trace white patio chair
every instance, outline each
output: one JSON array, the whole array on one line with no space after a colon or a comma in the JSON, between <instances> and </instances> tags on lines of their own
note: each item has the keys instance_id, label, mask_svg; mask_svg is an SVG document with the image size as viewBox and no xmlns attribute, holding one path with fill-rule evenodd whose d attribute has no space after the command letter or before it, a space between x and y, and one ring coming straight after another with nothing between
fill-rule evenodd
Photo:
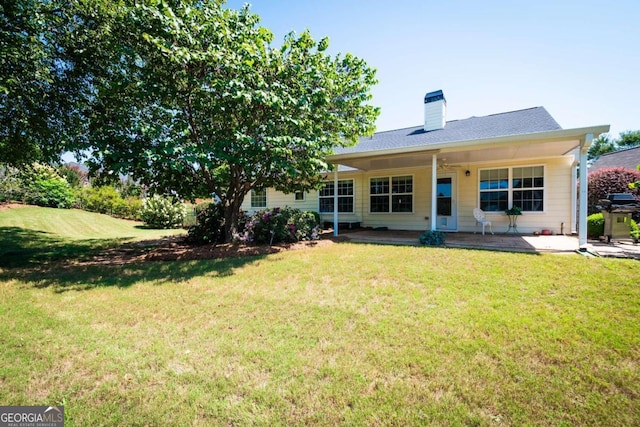
<instances>
[{"instance_id":1,"label":"white patio chair","mask_svg":"<svg viewBox=\"0 0 640 427\"><path fill-rule=\"evenodd\" d=\"M479 208L474 208L473 212L476 222L476 227L478 223L483 225L482 226L482 234L485 235L485 226L488 225L492 234L494 234L492 230L492 226L490 221L486 219L484 211Z\"/></svg>"}]
</instances>

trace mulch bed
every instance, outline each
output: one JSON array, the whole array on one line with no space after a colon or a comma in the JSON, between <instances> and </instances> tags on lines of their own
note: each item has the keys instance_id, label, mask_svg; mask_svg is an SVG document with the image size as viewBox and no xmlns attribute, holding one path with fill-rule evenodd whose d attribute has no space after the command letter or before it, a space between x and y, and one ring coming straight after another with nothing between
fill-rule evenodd
<instances>
[{"instance_id":1,"label":"mulch bed","mask_svg":"<svg viewBox=\"0 0 640 427\"><path fill-rule=\"evenodd\" d=\"M287 244L270 245L250 245L229 243L212 245L193 245L185 242L183 236L167 238L152 242L145 241L127 244L107 251L100 255L95 261L100 259L109 260L114 263L138 261L164 261L187 260L217 259L239 257L265 255L287 251L332 245L335 239L326 238L314 241L305 241Z\"/></svg>"}]
</instances>

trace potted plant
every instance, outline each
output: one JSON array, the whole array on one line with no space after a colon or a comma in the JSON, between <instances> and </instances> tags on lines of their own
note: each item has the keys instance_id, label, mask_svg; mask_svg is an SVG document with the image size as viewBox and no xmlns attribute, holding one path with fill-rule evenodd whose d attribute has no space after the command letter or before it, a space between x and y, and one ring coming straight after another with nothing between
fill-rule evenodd
<instances>
[{"instance_id":1,"label":"potted plant","mask_svg":"<svg viewBox=\"0 0 640 427\"><path fill-rule=\"evenodd\" d=\"M509 209L505 210L505 214L508 215L509 219L509 226L507 232L519 233L517 227L517 217L521 215L522 215L522 211L520 207L516 206L514 206Z\"/></svg>"},{"instance_id":2,"label":"potted plant","mask_svg":"<svg viewBox=\"0 0 640 427\"><path fill-rule=\"evenodd\" d=\"M516 206L513 206L512 208L505 210L505 214L511 216L515 216L522 215L522 211L520 207Z\"/></svg>"}]
</instances>

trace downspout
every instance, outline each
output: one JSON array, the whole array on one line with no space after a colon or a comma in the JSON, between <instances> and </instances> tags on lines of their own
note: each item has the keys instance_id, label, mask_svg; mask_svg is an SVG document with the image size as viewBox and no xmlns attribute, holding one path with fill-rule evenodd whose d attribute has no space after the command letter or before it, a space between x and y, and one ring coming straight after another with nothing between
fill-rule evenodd
<instances>
[{"instance_id":1,"label":"downspout","mask_svg":"<svg viewBox=\"0 0 640 427\"><path fill-rule=\"evenodd\" d=\"M587 198L588 194L587 167L587 153L593 139L593 134L590 133L585 135L585 139L581 141L580 145L579 162L580 174L579 178L580 182L579 201L579 224L578 222L579 250L584 253L587 249Z\"/></svg>"},{"instance_id":2,"label":"downspout","mask_svg":"<svg viewBox=\"0 0 640 427\"><path fill-rule=\"evenodd\" d=\"M436 231L437 199L437 154L432 154L432 172L431 199L431 224L430 231Z\"/></svg>"},{"instance_id":3,"label":"downspout","mask_svg":"<svg viewBox=\"0 0 640 427\"><path fill-rule=\"evenodd\" d=\"M333 235L338 237L338 165L335 165L334 174L334 196L333 225L334 231Z\"/></svg>"},{"instance_id":4,"label":"downspout","mask_svg":"<svg viewBox=\"0 0 640 427\"><path fill-rule=\"evenodd\" d=\"M578 173L577 175L578 167L578 160L575 160L572 165L571 174L571 229L570 231L572 235L577 234L577 196L577 189Z\"/></svg>"}]
</instances>

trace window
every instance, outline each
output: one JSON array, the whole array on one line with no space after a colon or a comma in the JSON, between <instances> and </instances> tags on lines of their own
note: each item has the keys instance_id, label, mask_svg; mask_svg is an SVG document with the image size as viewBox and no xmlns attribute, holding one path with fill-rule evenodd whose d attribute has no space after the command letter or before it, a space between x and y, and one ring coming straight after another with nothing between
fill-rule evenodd
<instances>
[{"instance_id":1,"label":"window","mask_svg":"<svg viewBox=\"0 0 640 427\"><path fill-rule=\"evenodd\" d=\"M338 213L354 213L354 184L353 180L338 180ZM323 184L319 192L319 209L320 213L334 213L334 182L328 182Z\"/></svg>"},{"instance_id":2,"label":"window","mask_svg":"<svg viewBox=\"0 0 640 427\"><path fill-rule=\"evenodd\" d=\"M531 167L520 167L480 170L479 196L481 209L488 212L501 212L513 206L521 207L522 211L535 212L544 210L544 166L533 166Z\"/></svg>"},{"instance_id":3,"label":"window","mask_svg":"<svg viewBox=\"0 0 640 427\"><path fill-rule=\"evenodd\" d=\"M409 213L413 211L413 176L397 176L395 177L379 177L370 179L370 212L375 213Z\"/></svg>"},{"instance_id":4,"label":"window","mask_svg":"<svg viewBox=\"0 0 640 427\"><path fill-rule=\"evenodd\" d=\"M294 201L304 201L305 199L305 193L301 191L296 191L294 194Z\"/></svg>"},{"instance_id":5,"label":"window","mask_svg":"<svg viewBox=\"0 0 640 427\"><path fill-rule=\"evenodd\" d=\"M480 170L480 209L487 212L498 211L503 211L508 209L508 193L509 181L508 176L509 170L506 168L502 169Z\"/></svg>"},{"instance_id":6,"label":"window","mask_svg":"<svg viewBox=\"0 0 640 427\"><path fill-rule=\"evenodd\" d=\"M253 189L251 192L251 208L266 208L267 204L266 189Z\"/></svg>"},{"instance_id":7,"label":"window","mask_svg":"<svg viewBox=\"0 0 640 427\"><path fill-rule=\"evenodd\" d=\"M524 211L543 211L544 187L544 170L543 166L537 166L533 167L527 167L513 168L512 177L513 197L513 206L518 206Z\"/></svg>"}]
</instances>

